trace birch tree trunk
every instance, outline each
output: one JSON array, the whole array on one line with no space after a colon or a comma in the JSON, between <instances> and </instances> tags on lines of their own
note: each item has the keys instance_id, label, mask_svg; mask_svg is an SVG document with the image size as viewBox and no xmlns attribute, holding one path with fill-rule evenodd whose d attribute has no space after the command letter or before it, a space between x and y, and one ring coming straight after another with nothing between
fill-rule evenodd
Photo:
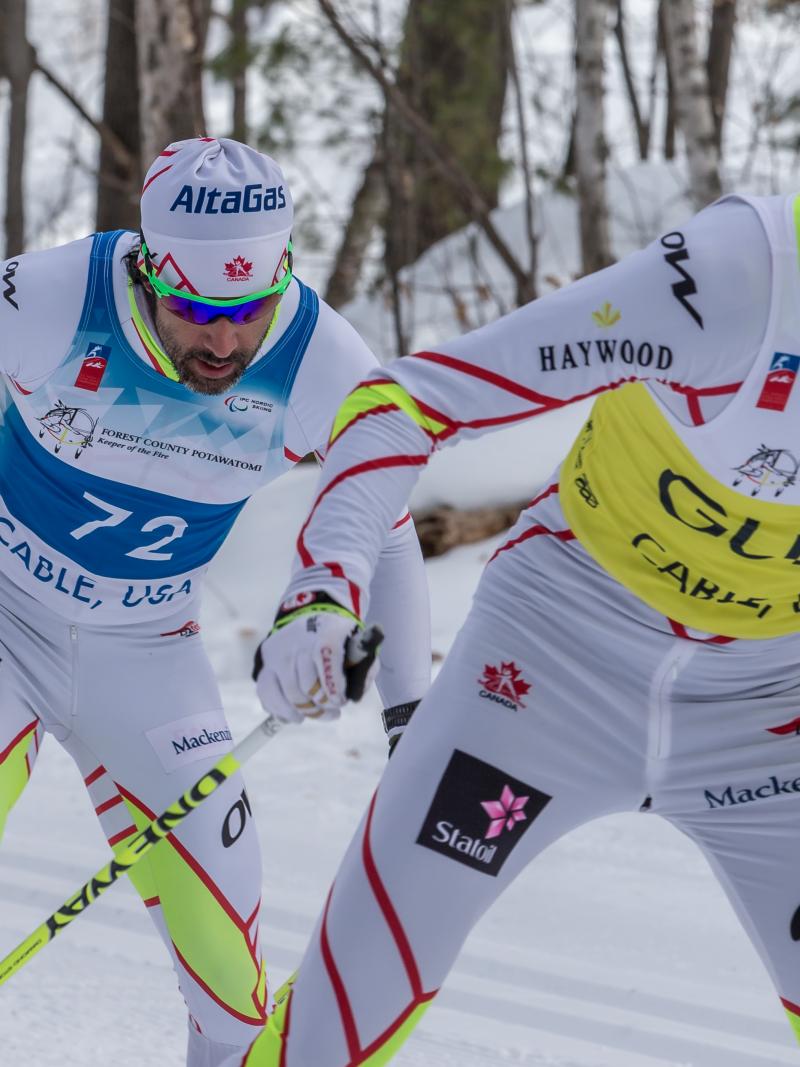
<instances>
[{"instance_id":1,"label":"birch tree trunk","mask_svg":"<svg viewBox=\"0 0 800 1067\"><path fill-rule=\"evenodd\" d=\"M202 68L210 0L136 0L136 25L138 48L141 137L142 157L145 168L168 143L181 139L205 134L202 89Z\"/></svg>"},{"instance_id":2,"label":"birch tree trunk","mask_svg":"<svg viewBox=\"0 0 800 1067\"><path fill-rule=\"evenodd\" d=\"M574 149L579 203L582 267L584 275L599 270L613 261L610 247L606 182L606 161L608 152L604 134L604 46L610 7L608 0L575 0L576 28L576 112Z\"/></svg>"},{"instance_id":3,"label":"birch tree trunk","mask_svg":"<svg viewBox=\"0 0 800 1067\"><path fill-rule=\"evenodd\" d=\"M6 201L5 210L6 258L24 250L24 198L23 179L27 116L28 85L34 62L33 51L26 37L26 0L5 0L0 19L0 67L10 83L11 92L6 169Z\"/></svg>"},{"instance_id":4,"label":"birch tree trunk","mask_svg":"<svg viewBox=\"0 0 800 1067\"><path fill-rule=\"evenodd\" d=\"M692 201L698 210L722 194L719 167L720 160L706 70L699 57L695 32L695 10L693 0L670 0L662 6L665 28L665 44L671 68L678 126L684 136L689 168Z\"/></svg>"}]
</instances>

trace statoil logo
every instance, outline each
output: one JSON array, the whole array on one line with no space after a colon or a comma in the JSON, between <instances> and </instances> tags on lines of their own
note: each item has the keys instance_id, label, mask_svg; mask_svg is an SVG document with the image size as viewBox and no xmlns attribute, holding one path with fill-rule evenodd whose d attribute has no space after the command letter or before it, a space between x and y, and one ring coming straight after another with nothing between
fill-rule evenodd
<instances>
[{"instance_id":1,"label":"statoil logo","mask_svg":"<svg viewBox=\"0 0 800 1067\"><path fill-rule=\"evenodd\" d=\"M547 794L495 767L459 750L455 750L444 772L417 839L418 844L482 873L495 877L522 836L552 798Z\"/></svg>"}]
</instances>

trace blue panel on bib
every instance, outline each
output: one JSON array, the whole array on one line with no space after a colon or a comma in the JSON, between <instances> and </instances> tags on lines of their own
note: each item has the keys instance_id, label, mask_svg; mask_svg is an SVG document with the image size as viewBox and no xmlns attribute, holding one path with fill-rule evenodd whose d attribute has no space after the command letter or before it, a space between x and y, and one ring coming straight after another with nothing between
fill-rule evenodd
<instances>
[{"instance_id":1,"label":"blue panel on bib","mask_svg":"<svg viewBox=\"0 0 800 1067\"><path fill-rule=\"evenodd\" d=\"M92 475L52 456L34 440L14 406L7 409L5 432L0 437L0 492L10 512L54 548L90 573L111 578L142 579L169 577L203 566L212 558L227 535L245 500L219 505L181 499Z\"/></svg>"}]
</instances>

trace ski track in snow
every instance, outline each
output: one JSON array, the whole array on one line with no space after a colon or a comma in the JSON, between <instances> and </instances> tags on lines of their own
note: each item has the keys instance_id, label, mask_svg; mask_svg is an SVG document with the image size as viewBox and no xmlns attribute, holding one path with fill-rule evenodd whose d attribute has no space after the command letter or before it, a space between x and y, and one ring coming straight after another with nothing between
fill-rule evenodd
<instances>
[{"instance_id":1,"label":"ski track in snow","mask_svg":"<svg viewBox=\"0 0 800 1067\"><path fill-rule=\"evenodd\" d=\"M716 1005L701 1004L689 998L634 989L611 970L605 979L577 974L568 966L563 968L538 962L534 949L524 963L504 959L501 945L487 955L474 947L464 952L431 1013L397 1063L483 1065L501 1060L511 1064L635 1064L723 1064L733 1067L765 1067L769 1064L797 1062L785 1024ZM146 921L133 894L120 892L115 901L105 900L80 919L81 929L57 942L65 950L82 973L91 959L98 984L107 966L128 972L129 980L155 967L169 979L168 967L160 957L160 943ZM77 885L87 872L78 865L10 849L5 852L0 897L4 943L15 928L33 926L53 905L64 886ZM316 914L294 908L289 896L277 903L274 894L264 913L265 949L273 968L288 973L297 962ZM525 1050L537 1046L569 1046L573 1059ZM481 1033L502 1034L500 1047L482 1045ZM53 971L36 976L47 983ZM87 994L82 977L80 998ZM117 994L111 989L110 1001L117 1002ZM34 964L25 976L32 979ZM81 1063L62 1058L59 1063ZM464 1040L473 1033L476 1041Z\"/></svg>"},{"instance_id":2,"label":"ski track in snow","mask_svg":"<svg viewBox=\"0 0 800 1067\"><path fill-rule=\"evenodd\" d=\"M538 958L535 949L507 952L495 943L486 951L474 946L466 949L433 1007L397 1064L478 1067L493 1063L534 1065L643 1067L668 1064L749 1067L796 1062L797 1054L783 1022L683 996L658 993L631 986L627 975L610 968L606 974ZM82 1016L91 1021L93 998L107 999L115 1022L121 995L157 974L159 987L172 981L156 935L147 922L132 891L114 890L114 900L106 898L78 920L79 927L45 950L52 959L33 961L9 988L18 993L26 983L55 999L54 1015L69 1025ZM34 926L62 896L65 886L77 886L87 873L87 868L9 847L3 858L0 894L3 942L8 943L15 931ZM294 907L291 895L272 893L264 912L265 951L275 974L287 974L296 964L316 915ZM36 1002L12 995L10 1016L1 1011L4 1031L10 1022L25 1024L27 1039L23 1047L19 1033L12 1037L11 1047L33 1053L43 1032ZM59 992L64 973L80 975L74 1014L64 1020L62 1010L71 999L68 988ZM180 1007L173 993L171 1036L175 1039L174 1063L180 1063ZM103 1026L96 1035L97 1052L109 1054L121 1036ZM70 1059L60 1040L53 1061L36 1054L36 1063L83 1064L83 1058ZM123 1009L129 1021L137 1018L140 1039L149 1033L135 998ZM703 990L711 1002L714 990Z\"/></svg>"},{"instance_id":3,"label":"ski track in snow","mask_svg":"<svg viewBox=\"0 0 800 1067\"><path fill-rule=\"evenodd\" d=\"M396 1062L402 1067L487 1067L491 1064L545 1067L764 1067L798 1060L789 1029L753 954L729 916L710 939L732 937L723 954L736 979L732 986L703 981L704 960L680 925L681 897L692 898L699 865L687 843L651 832L659 821L640 817L643 828L626 847L627 828L604 819L550 849L543 887L533 889L525 874L474 932L439 997ZM0 1027L8 1039L3 1064L87 1065L87 1048L119 1065L182 1064L183 1009L162 947L130 886L116 886L0 992ZM282 981L298 963L337 860L381 767L384 746L370 715L331 727L334 741L309 729L283 734L257 756L248 775L265 855L264 945L273 984ZM67 756L48 741L33 783L9 829L7 846L0 855L0 943L7 951L86 879L105 859L104 846ZM641 916L665 927L653 935L656 946L673 941L690 968L688 981L645 943L637 953L638 915L631 936L626 931L628 909L618 887L635 890L639 878L663 880L649 886ZM591 887L595 917L606 911L607 935L626 947L619 960L605 948L581 959L580 946L588 937L574 911L587 883L586 864L595 871ZM728 907L708 876L698 906L699 914ZM269 818L285 801L292 777L300 774L292 818ZM561 933L552 946L540 926L562 925L565 943L572 925L577 943L561 953ZM673 909L662 896L676 892L679 900ZM331 818L314 818L327 802ZM639 875L637 857L652 871ZM672 882L660 866L672 866ZM653 855L642 854L649 838ZM551 896L549 913L538 916Z\"/></svg>"}]
</instances>

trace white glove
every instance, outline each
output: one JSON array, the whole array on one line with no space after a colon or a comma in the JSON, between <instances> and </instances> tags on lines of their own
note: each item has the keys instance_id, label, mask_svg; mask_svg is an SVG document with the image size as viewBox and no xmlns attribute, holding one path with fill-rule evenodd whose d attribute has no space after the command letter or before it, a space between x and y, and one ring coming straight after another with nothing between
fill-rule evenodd
<instances>
[{"instance_id":1,"label":"white glove","mask_svg":"<svg viewBox=\"0 0 800 1067\"><path fill-rule=\"evenodd\" d=\"M254 674L258 696L265 711L284 722L300 723L306 718L329 720L338 718L346 700L347 682L345 668L348 640L359 632L352 619L335 613L323 612L301 615L272 633L259 647ZM379 666L375 660L367 673L365 688L373 680ZM260 669L258 663L259 654L262 662Z\"/></svg>"}]
</instances>

